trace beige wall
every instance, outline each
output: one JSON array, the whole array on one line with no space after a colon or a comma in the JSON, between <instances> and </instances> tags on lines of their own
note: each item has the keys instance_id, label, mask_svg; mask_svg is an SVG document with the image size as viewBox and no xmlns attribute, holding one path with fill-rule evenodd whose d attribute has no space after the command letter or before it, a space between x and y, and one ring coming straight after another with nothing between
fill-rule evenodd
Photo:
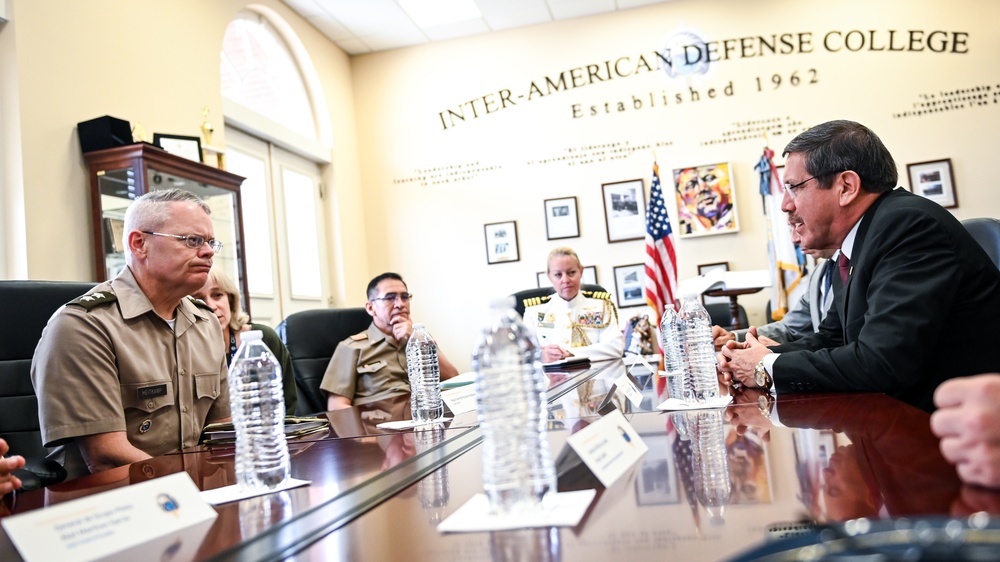
<instances>
[{"instance_id":1,"label":"beige wall","mask_svg":"<svg viewBox=\"0 0 1000 562\"><path fill-rule=\"evenodd\" d=\"M7 170L3 179L4 217L26 217L27 271L15 263L7 267L7 276L68 280L93 279L92 241L87 177L76 134L75 123L107 114L143 124L146 131L196 135L202 121L201 108L208 105L218 130L212 144L224 144L218 56L227 22L250 2L246 0L197 1L189 0L119 2L114 0L14 0L9 23L0 30L0 55L6 60L16 56L16 74L5 64L0 76L3 98L5 155L20 147L23 185ZM332 287L335 303L344 303L347 294L362 291L367 280L365 243L356 237L347 245L341 243L340 231L356 232L360 226L361 203L349 58L310 25L276 0L263 0L257 3L270 8L288 22L305 46L317 70L333 124L332 164L325 169L332 263L341 272ZM16 239L4 244L8 255L17 250ZM19 123L7 118L10 107L20 108L14 114ZM16 201L23 192L23 211Z\"/></svg>"},{"instance_id":2,"label":"beige wall","mask_svg":"<svg viewBox=\"0 0 1000 562\"><path fill-rule=\"evenodd\" d=\"M587 265L597 265L600 283L614 291L613 267L643 262L643 242L607 243L600 184L642 178L648 190L653 150L644 149L598 163L571 166L545 160L591 144L654 145L665 184L674 167L720 162L733 165L740 233L678 240L680 277L694 275L697 264L728 261L734 270L766 267L765 233L753 169L762 145L760 138L706 145L746 121L776 119L808 125L834 118L856 118L878 131L896 157L905 177L905 163L951 157L959 196L958 218L1000 214L1000 195L992 187L1000 104L902 119L892 115L912 108L922 94L987 85L1000 89L1000 34L991 25L1000 13L997 2L962 0L946 6L930 0L881 2L846 0L833 6L778 0L748 5L732 0L680 0L628 11L351 58L277 0L261 0L290 24L305 46L320 77L334 132L330 166L324 167L334 305L360 305L367 279L384 270L399 270L410 282L415 318L426 323L459 368L465 371L489 298L532 286L549 249L564 242L578 250ZM15 0L9 3L11 22L0 28L0 172L3 276L43 279L90 279L93 273L87 181L75 131L76 122L107 114L141 122L147 131L196 134L204 105L220 116L218 53L226 24L249 0L134 0ZM706 77L672 79L658 71L561 91L443 130L437 113L502 89L527 95L529 84L577 67L658 50L670 36L686 29L711 40L790 32L812 32L813 53L763 56L717 63ZM967 54L827 52L819 44L827 30L958 30L969 34ZM576 195L582 236L560 242L546 240L542 200ZM521 261L486 265L483 224L517 220ZM574 119L572 109L652 94L683 94L684 103ZM427 169L459 165L479 170L455 182L423 186L411 180ZM765 295L741 298L756 323L763 319ZM818 84L787 85L792 72L805 77L811 68L817 71ZM735 95L708 100L706 90L733 82ZM792 136L771 134L770 145L779 150ZM787 82L775 91L766 86L773 73ZM690 101L689 88L701 91L701 101Z\"/></svg>"},{"instance_id":3,"label":"beige wall","mask_svg":"<svg viewBox=\"0 0 1000 562\"><path fill-rule=\"evenodd\" d=\"M1000 214L1000 201L992 165L1000 107L992 99L989 106L903 119L892 115L911 108L921 94L1000 83L997 61L1000 37L992 24L1000 14L997 3L966 1L943 8L939 2L839 2L834 6L779 0L754 4L724 0L668 2L650 7L354 58L354 76L365 194L385 204L365 207L372 270L391 268L404 273L417 297L412 306L460 368L465 368L490 297L533 286L550 248L565 243L577 249L585 265L596 265L600 283L614 292L614 266L643 263L644 242L607 243L600 184L640 178L649 186L653 149L641 149L621 159L583 165L539 162L584 146L612 143L655 147L663 180L669 182L672 168L720 162L733 165L740 233L678 240L677 249L680 277L695 275L697 264L728 261L732 269L766 268L766 232L754 169L764 142L759 134L738 142L707 144L727 132L748 127L737 123L773 119L800 123L798 128L840 117L862 121L878 132L899 162L901 185L908 185L905 163L951 157L961 205L954 212L961 218ZM443 129L437 113L472 99L507 89L528 96L529 84L574 68L654 51L680 30L691 30L708 40L811 31L813 53L762 56L718 62L705 77L671 79L663 72L644 73L557 92ZM827 52L821 45L827 31L877 30L885 43L887 30L967 31L969 54L918 52ZM576 195L581 219L581 238L547 242L542 200ZM513 263L486 265L483 224L516 219L522 260ZM421 175L419 169L473 164L486 170L462 181L435 185L403 180ZM741 297L754 323L762 321L767 296ZM668 93L670 104L633 110L633 95L645 101L649 93ZM599 116L573 118L573 105L600 106ZM732 82L735 95L707 99L707 88L721 89ZM771 133L769 143L779 151L793 135ZM625 102L626 111L603 114L604 102ZM814 68L817 83L787 84L792 73L809 79ZM786 84L773 91L768 82L777 72ZM690 87L701 92L698 102L690 100ZM683 104L673 103L675 93L682 93ZM757 92L756 77L763 79L762 91Z\"/></svg>"}]
</instances>

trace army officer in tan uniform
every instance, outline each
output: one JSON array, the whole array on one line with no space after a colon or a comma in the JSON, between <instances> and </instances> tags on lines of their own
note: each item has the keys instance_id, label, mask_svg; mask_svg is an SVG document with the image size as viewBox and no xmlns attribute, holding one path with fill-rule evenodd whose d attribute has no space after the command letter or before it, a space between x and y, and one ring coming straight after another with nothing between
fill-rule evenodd
<instances>
[{"instance_id":1,"label":"army officer in tan uniform","mask_svg":"<svg viewBox=\"0 0 1000 562\"><path fill-rule=\"evenodd\" d=\"M556 294L538 299L538 303L527 302L523 318L526 328L535 334L542 348L542 362L547 363L575 356L584 356L593 361L623 357L624 350L624 337L617 321L617 311L608 294L604 293L585 295L580 290L583 269L577 254L569 247L558 247L550 252L547 264L547 274L556 290Z\"/></svg>"},{"instance_id":2,"label":"army officer in tan uniform","mask_svg":"<svg viewBox=\"0 0 1000 562\"><path fill-rule=\"evenodd\" d=\"M367 300L365 307L373 321L366 331L351 336L339 343L324 375L320 387L328 396L328 409L334 410L367 403L410 391L407 373L406 346L413 329L409 306L411 295L400 275L389 271L372 279L367 288ZM441 380L458 375L457 370L438 348L438 356Z\"/></svg>"},{"instance_id":3,"label":"army officer in tan uniform","mask_svg":"<svg viewBox=\"0 0 1000 562\"><path fill-rule=\"evenodd\" d=\"M205 285L215 253L222 247L215 239L209 208L199 197L181 190L153 191L137 199L126 211L124 228L127 241L125 269L114 279L104 283L58 310L47 324L33 358L31 375L39 403L39 417L44 445L55 448L51 456L64 465L71 478L195 446L206 423L228 419L229 411L224 345L219 336L220 324L211 310L187 296Z\"/></svg>"}]
</instances>

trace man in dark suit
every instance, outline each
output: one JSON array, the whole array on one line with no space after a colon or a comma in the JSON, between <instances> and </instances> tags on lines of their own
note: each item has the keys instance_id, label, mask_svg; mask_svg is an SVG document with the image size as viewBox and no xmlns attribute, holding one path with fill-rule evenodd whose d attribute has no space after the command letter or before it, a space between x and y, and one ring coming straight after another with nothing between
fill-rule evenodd
<instances>
[{"instance_id":1,"label":"man in dark suit","mask_svg":"<svg viewBox=\"0 0 1000 562\"><path fill-rule=\"evenodd\" d=\"M755 329L751 329L745 343L729 342L719 353L721 380L789 392L881 391L927 411L933 410L932 392L944 379L1000 370L1000 332L978 329L976 318L996 318L1000 311L1000 272L957 219L936 203L896 187L896 165L885 146L868 127L849 121L830 121L801 133L786 147L785 192L782 207L806 248L841 248L840 275L834 275L836 300L817 333L789 344L769 348L757 342Z\"/></svg>"}]
</instances>

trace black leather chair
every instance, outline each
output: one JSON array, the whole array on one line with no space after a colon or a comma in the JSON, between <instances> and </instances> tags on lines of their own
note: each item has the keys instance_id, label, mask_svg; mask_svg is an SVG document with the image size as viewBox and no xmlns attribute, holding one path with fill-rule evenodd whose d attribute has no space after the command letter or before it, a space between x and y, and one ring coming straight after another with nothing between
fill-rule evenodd
<instances>
[{"instance_id":1,"label":"black leather chair","mask_svg":"<svg viewBox=\"0 0 1000 562\"><path fill-rule=\"evenodd\" d=\"M524 290L516 292L511 295L515 298L515 309L519 315L523 316L525 308L525 299L544 297L555 293L554 287L544 287ZM581 284L581 292L607 292L607 290L601 286L596 284Z\"/></svg>"},{"instance_id":2,"label":"black leather chair","mask_svg":"<svg viewBox=\"0 0 1000 562\"><path fill-rule=\"evenodd\" d=\"M962 221L963 225L972 236L984 249L996 266L1000 267L1000 220L992 218L975 218Z\"/></svg>"},{"instance_id":3,"label":"black leather chair","mask_svg":"<svg viewBox=\"0 0 1000 562\"><path fill-rule=\"evenodd\" d=\"M66 476L65 470L56 462L46 460L47 451L42 444L38 414L38 402L30 377L31 361L42 332L52 314L63 305L90 290L95 283L35 281L0 281L0 307L4 311L0 315L0 363L0 437L7 441L13 454L24 456L26 460L25 468L15 473L23 482L23 489L33 489L61 482Z\"/></svg>"},{"instance_id":4,"label":"black leather chair","mask_svg":"<svg viewBox=\"0 0 1000 562\"><path fill-rule=\"evenodd\" d=\"M704 305L709 314L713 325L717 325L728 330L732 330L732 317L729 303L712 303ZM746 312L743 305L738 305L739 311L739 316L741 325L744 329L750 326L747 317Z\"/></svg>"},{"instance_id":5,"label":"black leather chair","mask_svg":"<svg viewBox=\"0 0 1000 562\"><path fill-rule=\"evenodd\" d=\"M371 323L371 317L363 307L358 308L320 309L298 312L290 315L275 329L291 354L298 395L296 415L305 415L327 411L327 399L319 387L328 364L339 342L351 335L364 331Z\"/></svg>"}]
</instances>

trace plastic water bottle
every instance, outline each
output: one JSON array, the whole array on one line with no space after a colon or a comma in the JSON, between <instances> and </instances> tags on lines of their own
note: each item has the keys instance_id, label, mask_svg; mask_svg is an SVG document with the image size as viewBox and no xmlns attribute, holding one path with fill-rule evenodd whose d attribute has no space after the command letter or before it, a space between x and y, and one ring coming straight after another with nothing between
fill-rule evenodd
<instances>
[{"instance_id":1,"label":"plastic water bottle","mask_svg":"<svg viewBox=\"0 0 1000 562\"><path fill-rule=\"evenodd\" d=\"M231 413L236 435L235 469L238 485L245 490L273 489L285 481L289 475L290 462L284 427L285 410L281 366L261 339L261 331L248 331L241 334L241 344L237 351L228 373Z\"/></svg>"},{"instance_id":2,"label":"plastic water bottle","mask_svg":"<svg viewBox=\"0 0 1000 562\"><path fill-rule=\"evenodd\" d=\"M540 360L540 349L534 337L527 332L514 308L513 298L509 297L491 302L491 320L484 329L473 355L473 367L476 372L476 390L478 417L482 438L484 490L494 514L504 514L531 511L542 505L547 495L556 491L556 477L546 433L547 419L545 393L545 379Z\"/></svg>"},{"instance_id":3,"label":"plastic water bottle","mask_svg":"<svg viewBox=\"0 0 1000 562\"><path fill-rule=\"evenodd\" d=\"M712 334L712 324L710 316L695 295L684 295L679 316L678 340L683 356L686 398L700 403L719 398L716 356ZM690 390L690 398L686 396Z\"/></svg>"},{"instance_id":4,"label":"plastic water bottle","mask_svg":"<svg viewBox=\"0 0 1000 562\"><path fill-rule=\"evenodd\" d=\"M725 434L726 426L721 409L696 411L696 421L693 441L696 494L700 503L707 508L713 524L724 524L724 508L729 503L732 492L732 481L729 469Z\"/></svg>"},{"instance_id":5,"label":"plastic water bottle","mask_svg":"<svg viewBox=\"0 0 1000 562\"><path fill-rule=\"evenodd\" d=\"M446 464L420 480L417 484L417 494L422 508L431 524L436 525L440 522L450 499L449 466ZM414 434L414 439L416 455L421 455L437 446L445 440L445 431L443 427L435 425L426 425L417 428Z\"/></svg>"},{"instance_id":6,"label":"plastic water bottle","mask_svg":"<svg viewBox=\"0 0 1000 562\"><path fill-rule=\"evenodd\" d=\"M413 330L406 346L407 369L411 392L411 411L413 420L420 422L431 422L443 417L443 404L440 394L440 369L438 358L437 345L423 324L413 324Z\"/></svg>"},{"instance_id":7,"label":"plastic water bottle","mask_svg":"<svg viewBox=\"0 0 1000 562\"><path fill-rule=\"evenodd\" d=\"M679 317L673 303L667 303L664 308L659 327L661 344L663 348L664 365L668 383L668 389L669 397L683 400L687 400L685 393L684 370L681 349L679 341Z\"/></svg>"}]
</instances>

